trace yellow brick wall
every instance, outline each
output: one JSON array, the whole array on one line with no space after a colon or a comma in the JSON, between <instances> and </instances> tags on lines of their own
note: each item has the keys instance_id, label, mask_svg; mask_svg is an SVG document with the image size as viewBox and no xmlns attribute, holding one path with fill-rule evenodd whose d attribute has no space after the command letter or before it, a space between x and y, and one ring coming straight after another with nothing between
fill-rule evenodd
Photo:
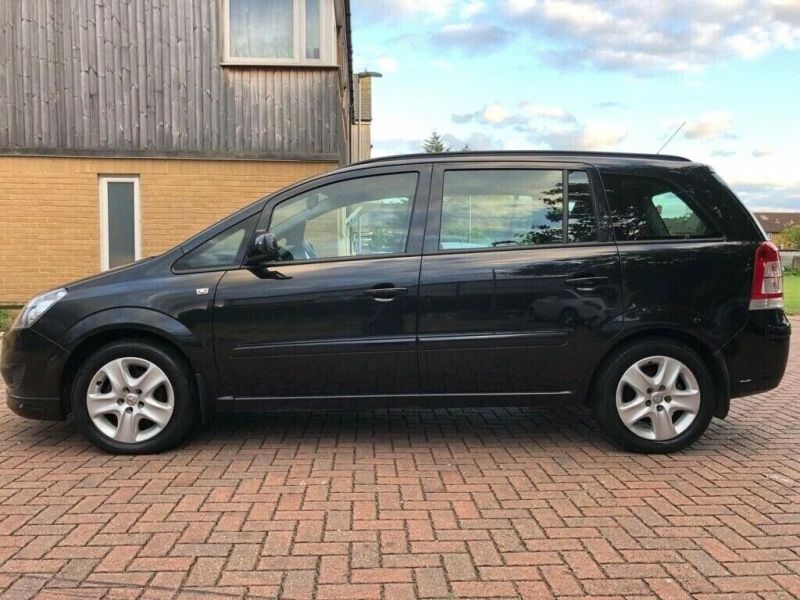
<instances>
[{"instance_id":1,"label":"yellow brick wall","mask_svg":"<svg viewBox=\"0 0 800 600\"><path fill-rule=\"evenodd\" d=\"M98 272L100 268L100 222L99 177L103 175L138 175L140 184L141 236L143 258L160 253L237 209L268 193L304 178L335 168L337 164L330 162L146 159L54 158L44 157L0 157L0 302L23 302L37 292Z\"/></svg>"}]
</instances>

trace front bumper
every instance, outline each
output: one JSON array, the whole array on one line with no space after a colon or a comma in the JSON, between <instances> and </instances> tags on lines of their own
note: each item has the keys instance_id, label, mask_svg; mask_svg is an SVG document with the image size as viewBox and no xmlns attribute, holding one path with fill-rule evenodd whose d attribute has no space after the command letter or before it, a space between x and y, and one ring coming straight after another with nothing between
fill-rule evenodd
<instances>
[{"instance_id":1,"label":"front bumper","mask_svg":"<svg viewBox=\"0 0 800 600\"><path fill-rule=\"evenodd\" d=\"M27 418L49 420L62 420L67 417L60 396L60 382L67 355L64 349L32 329L11 329L3 338L0 359L0 372L7 386L7 405L17 414Z\"/></svg>"},{"instance_id":2,"label":"front bumper","mask_svg":"<svg viewBox=\"0 0 800 600\"><path fill-rule=\"evenodd\" d=\"M788 360L791 331L791 326L782 309L749 311L748 320L743 330L722 349L722 356L725 362L729 376L732 398L756 394L770 390L778 386L784 374Z\"/></svg>"}]
</instances>

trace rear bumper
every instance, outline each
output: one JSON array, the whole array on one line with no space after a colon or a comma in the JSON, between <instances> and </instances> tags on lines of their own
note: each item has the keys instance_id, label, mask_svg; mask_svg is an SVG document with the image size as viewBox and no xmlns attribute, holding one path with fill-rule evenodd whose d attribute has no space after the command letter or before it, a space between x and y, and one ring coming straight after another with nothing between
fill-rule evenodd
<instances>
[{"instance_id":1,"label":"rear bumper","mask_svg":"<svg viewBox=\"0 0 800 600\"><path fill-rule=\"evenodd\" d=\"M29 328L10 330L3 339L0 361L0 372L7 386L7 404L14 413L27 418L50 420L63 420L66 416L60 397L60 381L67 354L61 347Z\"/></svg>"},{"instance_id":2,"label":"rear bumper","mask_svg":"<svg viewBox=\"0 0 800 600\"><path fill-rule=\"evenodd\" d=\"M750 311L746 325L721 351L730 379L730 390L732 398L760 393L777 387L780 383L787 365L791 332L791 326L782 309Z\"/></svg>"}]
</instances>

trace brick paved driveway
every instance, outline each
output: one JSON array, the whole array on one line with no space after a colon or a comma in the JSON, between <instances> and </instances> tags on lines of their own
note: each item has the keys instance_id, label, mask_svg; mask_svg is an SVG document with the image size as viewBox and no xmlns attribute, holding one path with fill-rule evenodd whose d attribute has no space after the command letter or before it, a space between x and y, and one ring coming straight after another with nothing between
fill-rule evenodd
<instances>
[{"instance_id":1,"label":"brick paved driveway","mask_svg":"<svg viewBox=\"0 0 800 600\"><path fill-rule=\"evenodd\" d=\"M785 384L775 392L736 402L728 422L714 422L706 437L691 450L677 455L645 457L618 452L600 439L584 410L544 409L275 414L231 420L211 426L178 452L150 457L111 457L90 447L69 424L36 423L15 417L3 406L0 410L0 589L7 598L177 597L392 598L580 597L629 598L800 598L800 351L795 343Z\"/></svg>"}]
</instances>

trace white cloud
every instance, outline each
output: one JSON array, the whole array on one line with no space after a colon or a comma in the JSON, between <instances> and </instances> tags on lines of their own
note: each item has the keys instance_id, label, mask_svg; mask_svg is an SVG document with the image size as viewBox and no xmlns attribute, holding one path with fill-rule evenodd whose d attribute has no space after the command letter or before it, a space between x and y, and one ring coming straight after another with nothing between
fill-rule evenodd
<instances>
[{"instance_id":1,"label":"white cloud","mask_svg":"<svg viewBox=\"0 0 800 600\"><path fill-rule=\"evenodd\" d=\"M389 21L401 31L398 38L413 44L427 41L439 48L477 53L495 50L515 40L527 41L544 60L561 67L588 66L645 73L657 71L698 73L713 64L732 59L751 60L772 52L800 48L800 0L790 0L495 0L499 6L484 0L363 0L353 18L367 26L376 21ZM440 23L445 26L415 34L402 31L403 25Z\"/></svg>"},{"instance_id":2,"label":"white cloud","mask_svg":"<svg viewBox=\"0 0 800 600\"><path fill-rule=\"evenodd\" d=\"M775 14L789 22L800 24L800 3L796 0L765 0L764 4Z\"/></svg>"},{"instance_id":3,"label":"white cloud","mask_svg":"<svg viewBox=\"0 0 800 600\"><path fill-rule=\"evenodd\" d=\"M484 0L469 0L461 9L461 18L466 20L470 19L480 13L484 10L486 5Z\"/></svg>"},{"instance_id":4,"label":"white cloud","mask_svg":"<svg viewBox=\"0 0 800 600\"><path fill-rule=\"evenodd\" d=\"M800 44L800 2L796 0L673 0L666 2L644 2L640 0L620 0L601 2L586 0L505 0L506 13L515 25L515 33L532 39L545 36L555 45L544 56L552 63L566 67L587 64L603 68L632 70L638 72L662 71L697 72L711 64L732 58L753 59L778 50L797 48Z\"/></svg>"},{"instance_id":5,"label":"white cloud","mask_svg":"<svg viewBox=\"0 0 800 600\"><path fill-rule=\"evenodd\" d=\"M627 137L628 132L624 125L617 123L593 123L582 128L579 139L578 146L581 149L596 150L613 148L623 141Z\"/></svg>"},{"instance_id":6,"label":"white cloud","mask_svg":"<svg viewBox=\"0 0 800 600\"><path fill-rule=\"evenodd\" d=\"M422 141L424 138L417 139L395 138L389 138L387 139L373 140L371 156L376 158L381 157L420 152L422 148Z\"/></svg>"},{"instance_id":7,"label":"white cloud","mask_svg":"<svg viewBox=\"0 0 800 600\"><path fill-rule=\"evenodd\" d=\"M794 186L775 185L768 181L754 182L741 182L735 181L729 182L730 186L742 202L751 210L791 210L800 211L800 183Z\"/></svg>"},{"instance_id":8,"label":"white cloud","mask_svg":"<svg viewBox=\"0 0 800 600\"><path fill-rule=\"evenodd\" d=\"M362 0L354 10L353 15L356 20L366 18L368 23L371 19L389 20L410 18L417 19L423 18L434 19L452 19L458 17L462 20L469 21L486 10L487 0Z\"/></svg>"},{"instance_id":9,"label":"white cloud","mask_svg":"<svg viewBox=\"0 0 800 600\"><path fill-rule=\"evenodd\" d=\"M376 60L379 70L383 73L395 73L398 69L398 65L397 61L393 58L389 56L381 56Z\"/></svg>"},{"instance_id":10,"label":"white cloud","mask_svg":"<svg viewBox=\"0 0 800 600\"><path fill-rule=\"evenodd\" d=\"M540 11L544 18L559 22L580 32L597 28L607 27L612 21L614 17L609 13L598 8L593 4L569 0L546 0L536 9Z\"/></svg>"},{"instance_id":11,"label":"white cloud","mask_svg":"<svg viewBox=\"0 0 800 600\"><path fill-rule=\"evenodd\" d=\"M623 124L608 122L595 122L590 124L550 125L531 130L529 140L534 143L545 143L550 149L559 150L611 150L624 141L629 133Z\"/></svg>"},{"instance_id":12,"label":"white cloud","mask_svg":"<svg viewBox=\"0 0 800 600\"><path fill-rule=\"evenodd\" d=\"M492 51L502 46L510 40L510 34L508 30L491 23L480 23L463 22L459 23L452 23L444 26L439 31L432 34L429 39L435 46L441 49L451 49L455 48L474 53Z\"/></svg>"},{"instance_id":13,"label":"white cloud","mask_svg":"<svg viewBox=\"0 0 800 600\"><path fill-rule=\"evenodd\" d=\"M504 105L497 103L489 104L474 112L452 115L453 122L458 124L475 123L496 129L502 129L506 137L520 136L527 140L527 144L544 145L549 148L562 150L593 150L614 148L627 137L628 131L624 125L613 122L593 122L589 124L579 123L575 116L559 106L540 105L525 101L519 104L519 110L511 113Z\"/></svg>"},{"instance_id":14,"label":"white cloud","mask_svg":"<svg viewBox=\"0 0 800 600\"><path fill-rule=\"evenodd\" d=\"M519 112L512 113L503 105L499 103L488 104L481 109L471 113L452 115L453 121L457 123L464 123L473 121L481 124L495 126L516 126L523 130L533 119L546 119L569 122L575 122L575 117L561 107L555 106L540 105L525 101L519 104Z\"/></svg>"},{"instance_id":15,"label":"white cloud","mask_svg":"<svg viewBox=\"0 0 800 600\"><path fill-rule=\"evenodd\" d=\"M430 131L424 134L420 133L417 137L404 136L387 138L378 138L373 140L373 149L371 154L375 157L422 152L424 140L430 135ZM469 150L499 150L504 148L503 140L481 132L473 132L466 135L458 135L449 133L440 133L446 147L453 151L460 151L468 147Z\"/></svg>"},{"instance_id":16,"label":"white cloud","mask_svg":"<svg viewBox=\"0 0 800 600\"><path fill-rule=\"evenodd\" d=\"M714 169L750 208L772 208L800 210L800 175L796 168L796 153L791 141L791 129L783 145L779 142L753 150L743 142L735 140L722 150L718 148L712 151L706 146L698 146L692 157L699 162L708 162Z\"/></svg>"},{"instance_id":17,"label":"white cloud","mask_svg":"<svg viewBox=\"0 0 800 600\"><path fill-rule=\"evenodd\" d=\"M485 122L492 124L502 124L508 117L508 113L502 105L498 104L490 104L483 109L482 117Z\"/></svg>"},{"instance_id":18,"label":"white cloud","mask_svg":"<svg viewBox=\"0 0 800 600\"><path fill-rule=\"evenodd\" d=\"M512 114L506 109L504 105L497 103L493 103L485 106L481 109L473 112L462 114L453 114L451 117L453 122L458 123L464 123L475 122L484 125L491 126L496 128L510 126L525 127L531 117L523 114Z\"/></svg>"},{"instance_id":19,"label":"white cloud","mask_svg":"<svg viewBox=\"0 0 800 600\"><path fill-rule=\"evenodd\" d=\"M514 14L522 14L526 13L537 5L537 0L507 0L507 6L510 11Z\"/></svg>"},{"instance_id":20,"label":"white cloud","mask_svg":"<svg viewBox=\"0 0 800 600\"><path fill-rule=\"evenodd\" d=\"M732 115L727 111L722 110L707 113L695 119L688 121L682 132L686 138L694 140L713 140L725 137L730 137L730 130L732 126Z\"/></svg>"},{"instance_id":21,"label":"white cloud","mask_svg":"<svg viewBox=\"0 0 800 600\"><path fill-rule=\"evenodd\" d=\"M467 149L475 151L496 150L500 150L504 148L503 141L499 139L480 132L475 132L465 136L458 136L448 133L442 136L445 143L451 150L456 151Z\"/></svg>"},{"instance_id":22,"label":"white cloud","mask_svg":"<svg viewBox=\"0 0 800 600\"><path fill-rule=\"evenodd\" d=\"M354 64L357 71L366 70L376 70L383 74L391 74L397 72L399 65L396 59L387 55L377 55L365 59L359 58L354 59Z\"/></svg>"},{"instance_id":23,"label":"white cloud","mask_svg":"<svg viewBox=\"0 0 800 600\"><path fill-rule=\"evenodd\" d=\"M544 118L567 121L574 121L574 116L566 111L562 108L555 106L549 106L539 105L528 102L523 102L519 104L523 112L534 117Z\"/></svg>"},{"instance_id":24,"label":"white cloud","mask_svg":"<svg viewBox=\"0 0 800 600\"><path fill-rule=\"evenodd\" d=\"M393 154L400 154L420 151L422 141L428 137L437 124L430 120L425 120L424 116L412 111L401 111L394 113L391 117L377 118L372 123L373 156L383 156Z\"/></svg>"},{"instance_id":25,"label":"white cloud","mask_svg":"<svg viewBox=\"0 0 800 600\"><path fill-rule=\"evenodd\" d=\"M439 17L443 17L449 13L454 3L453 0L379 0L376 4L384 4L391 10L396 13L403 14L427 14Z\"/></svg>"}]
</instances>

